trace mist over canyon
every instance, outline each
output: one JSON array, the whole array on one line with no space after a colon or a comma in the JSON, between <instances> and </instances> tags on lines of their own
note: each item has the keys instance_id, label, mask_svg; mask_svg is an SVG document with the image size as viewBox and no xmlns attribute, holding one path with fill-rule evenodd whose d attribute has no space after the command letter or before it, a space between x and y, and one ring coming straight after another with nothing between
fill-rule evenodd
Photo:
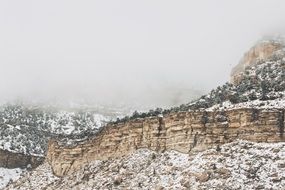
<instances>
[{"instance_id":1,"label":"mist over canyon","mask_svg":"<svg viewBox=\"0 0 285 190\"><path fill-rule=\"evenodd\" d=\"M224 1L217 3L210 1L201 2L183 1L174 4L170 1L155 1L133 2L128 0L121 2L102 2L86 1L80 4L75 1L59 1L41 2L33 1L13 3L5 2L0 2L0 67L0 102L17 101L58 104L69 107L73 104L104 105L117 107L124 106L129 106L133 109L148 109L158 107L165 107L176 106L184 102L188 102L202 94L227 81L232 67L236 64L245 50L258 40L264 36L283 34L284 28L281 23L284 23L284 2L276 0L272 3L268 1L242 1L231 3Z\"/></svg>"},{"instance_id":2,"label":"mist over canyon","mask_svg":"<svg viewBox=\"0 0 285 190\"><path fill-rule=\"evenodd\" d=\"M46 1L27 0L23 1L0 1L0 189L22 190L39 189L106 189L165 190L169 189L220 190L233 189L237 190L264 189L283 190L285 185L285 30L285 2L281 0L242 0L234 2L225 0L181 1L160 0L154 1L111 0L101 1L50 0Z\"/></svg>"}]
</instances>

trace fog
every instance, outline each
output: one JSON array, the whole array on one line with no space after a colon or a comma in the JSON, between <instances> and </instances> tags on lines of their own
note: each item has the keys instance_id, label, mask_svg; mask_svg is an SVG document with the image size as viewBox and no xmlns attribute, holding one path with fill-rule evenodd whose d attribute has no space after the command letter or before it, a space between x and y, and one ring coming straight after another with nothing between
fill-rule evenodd
<instances>
[{"instance_id":1,"label":"fog","mask_svg":"<svg viewBox=\"0 0 285 190\"><path fill-rule=\"evenodd\" d=\"M116 105L127 104L141 107L170 106L189 101L195 97L227 81L232 67L237 64L243 53L262 37L283 34L285 19L285 1L279 0L246 0L232 1L226 0L190 1L146 0L142 1L126 0L119 1L113 0L91 1L57 0L41 1L0 1L0 102L17 100L63 102L69 104L71 102Z\"/></svg>"}]
</instances>

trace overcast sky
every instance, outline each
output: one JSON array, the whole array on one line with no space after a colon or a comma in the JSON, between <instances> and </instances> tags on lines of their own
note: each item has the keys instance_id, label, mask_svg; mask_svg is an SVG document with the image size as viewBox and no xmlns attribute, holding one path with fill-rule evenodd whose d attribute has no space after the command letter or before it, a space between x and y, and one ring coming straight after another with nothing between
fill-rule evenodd
<instances>
[{"instance_id":1,"label":"overcast sky","mask_svg":"<svg viewBox=\"0 0 285 190\"><path fill-rule=\"evenodd\" d=\"M224 0L193 1L143 0L120 0L82 1L66 0L32 1L28 0L8 1L1 0L0 6L0 101L17 98L54 99L91 99L103 102L116 102L120 100L155 105L158 99L168 98L168 94L183 94L192 90L205 91L211 89L228 80L231 68L238 63L244 52L263 36L283 34L285 19L285 0L240 0L236 1Z\"/></svg>"}]
</instances>

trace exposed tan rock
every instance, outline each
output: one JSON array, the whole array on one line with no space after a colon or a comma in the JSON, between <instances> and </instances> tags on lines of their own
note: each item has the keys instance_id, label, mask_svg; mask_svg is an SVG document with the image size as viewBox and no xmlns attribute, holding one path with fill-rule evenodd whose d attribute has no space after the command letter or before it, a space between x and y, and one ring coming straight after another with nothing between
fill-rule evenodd
<instances>
[{"instance_id":1,"label":"exposed tan rock","mask_svg":"<svg viewBox=\"0 0 285 190\"><path fill-rule=\"evenodd\" d=\"M205 112L196 111L173 113L166 115L163 118L155 117L131 120L125 123L113 124L109 124L99 133L93 138L87 141L80 143L74 147L66 147L55 141L50 141L47 156L47 160L52 167L53 171L56 175L61 176L71 173L78 170L94 160L106 160L109 158L121 157L130 153L137 149L146 148L157 151L174 150L184 153L195 152L211 148L215 148L219 145L239 139L247 140L255 142L278 142L285 141L283 133L284 127L284 121L280 121L280 118L284 118L284 110L258 110L248 109L243 109L229 110L225 112L228 123L224 123L218 122L215 118L219 112L207 112L208 123L204 124L201 119Z\"/></svg>"},{"instance_id":2,"label":"exposed tan rock","mask_svg":"<svg viewBox=\"0 0 285 190\"><path fill-rule=\"evenodd\" d=\"M204 173L193 174L195 177L197 181L201 182L205 182L209 180L210 176L207 172L202 172Z\"/></svg>"},{"instance_id":3,"label":"exposed tan rock","mask_svg":"<svg viewBox=\"0 0 285 190\"><path fill-rule=\"evenodd\" d=\"M188 180L184 177L180 182L182 186L189 189L191 186L190 181Z\"/></svg>"},{"instance_id":4,"label":"exposed tan rock","mask_svg":"<svg viewBox=\"0 0 285 190\"><path fill-rule=\"evenodd\" d=\"M285 162L285 142L277 143L256 143L240 140L234 142L221 145L221 150L210 149L194 154L185 154L174 151L157 152L146 149L140 149L121 157L103 161L96 160L90 163L80 170L68 175L59 178L52 175L51 167L46 163L32 171L27 173L15 183L10 184L6 189L14 190L17 189L23 190L38 189L69 189L124 189L128 190L139 189L194 189L231 189L235 190L246 189L284 189L285 185L285 168L279 168L280 164ZM116 166L125 171L118 173L111 170ZM114 184L114 179L120 176L123 182ZM276 149L280 149L278 153L272 151Z\"/></svg>"},{"instance_id":5,"label":"exposed tan rock","mask_svg":"<svg viewBox=\"0 0 285 190\"><path fill-rule=\"evenodd\" d=\"M120 185L121 184L123 180L121 176L117 176L116 178L115 176L114 183L116 185Z\"/></svg>"},{"instance_id":6,"label":"exposed tan rock","mask_svg":"<svg viewBox=\"0 0 285 190\"><path fill-rule=\"evenodd\" d=\"M164 187L159 185L155 187L155 190L164 190Z\"/></svg>"},{"instance_id":7,"label":"exposed tan rock","mask_svg":"<svg viewBox=\"0 0 285 190\"><path fill-rule=\"evenodd\" d=\"M220 175L218 176L224 179L229 178L231 174L231 173L228 169L224 168L218 168L216 171L217 175L218 174Z\"/></svg>"},{"instance_id":8,"label":"exposed tan rock","mask_svg":"<svg viewBox=\"0 0 285 190\"><path fill-rule=\"evenodd\" d=\"M270 41L263 41L259 43L253 47L247 52L244 55L239 64L232 69L231 78L231 82L235 84L239 83L240 79L241 81L241 77L240 73L244 71L246 67L251 66L255 64L260 60L262 60L270 57L275 52L283 48L284 46L282 43L277 41L272 40Z\"/></svg>"}]
</instances>

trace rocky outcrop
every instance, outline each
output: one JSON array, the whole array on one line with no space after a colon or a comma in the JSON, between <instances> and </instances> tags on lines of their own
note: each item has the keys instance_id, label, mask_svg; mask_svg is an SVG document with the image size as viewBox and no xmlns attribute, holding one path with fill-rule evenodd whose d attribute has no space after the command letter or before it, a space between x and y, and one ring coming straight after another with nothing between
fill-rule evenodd
<instances>
[{"instance_id":1,"label":"rocky outcrop","mask_svg":"<svg viewBox=\"0 0 285 190\"><path fill-rule=\"evenodd\" d=\"M94 189L139 190L143 189L160 190L171 190L175 189L184 190L204 190L208 189L223 190L259 190L263 189L278 190L284 190L285 184L285 143L256 143L239 140L234 142L225 144L218 148L210 149L194 154L185 154L174 151L157 152L146 149L141 149L137 150L132 153L122 157L101 161L95 161L70 175L58 178L53 175L50 166L46 163L42 165L30 172L26 172L24 176L4 189L15 190L45 189L47 190L68 189L89 190Z\"/></svg>"},{"instance_id":2,"label":"rocky outcrop","mask_svg":"<svg viewBox=\"0 0 285 190\"><path fill-rule=\"evenodd\" d=\"M15 153L5 150L1 150L0 148L0 167L9 168L25 168L29 165L32 167L30 168L35 168L44 162L44 157L40 157L28 155L23 154L19 153Z\"/></svg>"},{"instance_id":3,"label":"rocky outcrop","mask_svg":"<svg viewBox=\"0 0 285 190\"><path fill-rule=\"evenodd\" d=\"M47 160L50 164L54 173L58 176L64 176L80 169L89 163L95 160L105 160L126 155L138 149L145 148L159 152L169 150L175 150L184 153L202 151L213 147L219 149L220 145L240 139L256 142L281 142L285 141L284 128L284 109L283 99L284 89L275 87L278 86L284 82L284 77L283 62L285 54L273 62L268 58L273 56L279 50L283 49L283 43L276 41L263 41L255 46L246 53L238 66L233 69L231 79L234 84L227 84L218 88L194 103L186 105L182 105L176 109L153 112L143 115L135 114L130 118L120 120L116 123L109 123L104 127L92 138L86 141L78 143L72 146L67 146L55 140L50 140L47 155ZM261 81L244 80L240 77L243 72L249 65L256 78ZM258 60L266 59L272 68L266 67L256 68ZM228 110L222 104L228 101L234 106ZM245 106L259 98L259 105ZM265 103L270 100L276 100L270 107ZM209 107L219 105L219 109L212 111ZM249 96L253 89L256 97ZM274 94L268 98L266 93L272 92ZM264 109L253 109L261 106L262 104ZM265 79L272 82L264 83ZM242 104L236 107L237 103ZM265 96L258 97L260 94Z\"/></svg>"},{"instance_id":4,"label":"rocky outcrop","mask_svg":"<svg viewBox=\"0 0 285 190\"><path fill-rule=\"evenodd\" d=\"M263 41L259 43L253 47L247 52L244 55L239 64L232 69L231 76L231 81L234 85L235 84L239 83L240 79L240 75L245 69L247 67L251 66L255 64L260 60L266 59L270 57L275 52L283 48L284 46L282 42L273 40L268 40L270 41Z\"/></svg>"},{"instance_id":5,"label":"rocky outcrop","mask_svg":"<svg viewBox=\"0 0 285 190\"><path fill-rule=\"evenodd\" d=\"M184 153L199 151L214 147L219 147L219 145L239 139L247 140L255 142L278 142L285 141L284 132L284 110L260 110L246 108L248 109L238 109L223 111L213 111L209 112L203 111L195 111L172 113L162 116L152 117L141 119L136 119L128 121L124 123L113 124L109 124L105 127L93 138L87 141L82 142L74 146L70 147L63 145L56 141L50 141L47 156L47 160L50 164L54 173L59 176L69 174L79 169L94 160L105 160L126 155L140 148L146 148L157 151L174 150Z\"/></svg>"}]
</instances>

